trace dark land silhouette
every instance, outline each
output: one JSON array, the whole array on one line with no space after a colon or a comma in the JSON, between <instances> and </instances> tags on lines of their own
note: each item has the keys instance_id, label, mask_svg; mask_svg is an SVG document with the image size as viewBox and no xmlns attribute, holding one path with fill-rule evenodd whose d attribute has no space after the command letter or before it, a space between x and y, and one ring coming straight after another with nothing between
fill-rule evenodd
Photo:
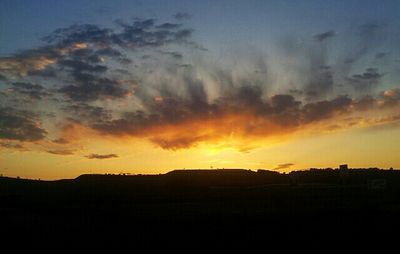
<instances>
[{"instance_id":1,"label":"dark land silhouette","mask_svg":"<svg viewBox=\"0 0 400 254\"><path fill-rule=\"evenodd\" d=\"M340 169L312 169L304 171L295 171L285 174L267 170L252 171L241 169L191 170L175 170L165 174L155 175L140 175L86 174L73 179L46 181L0 177L0 213L2 230L8 237L18 239L24 237L33 241L66 243L70 241L90 244L94 240L96 246L112 242L118 244L129 242L130 247L146 246L148 248L158 247L155 243L161 243L165 246L201 246L208 243L226 244L283 239L290 241L305 239L318 242L338 238L343 242L362 236L364 240L379 237L395 237L400 225L400 170L364 169L349 169L340 166Z\"/></svg>"}]
</instances>

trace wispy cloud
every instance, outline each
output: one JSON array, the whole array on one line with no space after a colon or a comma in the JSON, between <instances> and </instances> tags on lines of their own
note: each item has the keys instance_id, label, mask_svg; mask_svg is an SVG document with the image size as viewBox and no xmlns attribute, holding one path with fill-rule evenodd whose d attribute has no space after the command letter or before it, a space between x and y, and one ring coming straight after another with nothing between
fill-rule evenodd
<instances>
[{"instance_id":1,"label":"wispy cloud","mask_svg":"<svg viewBox=\"0 0 400 254\"><path fill-rule=\"evenodd\" d=\"M54 150L48 150L45 152L51 153L49 154L62 155L73 155L75 151L76 150L64 149L58 149Z\"/></svg>"},{"instance_id":2,"label":"wispy cloud","mask_svg":"<svg viewBox=\"0 0 400 254\"><path fill-rule=\"evenodd\" d=\"M116 154L91 154L84 156L89 159L107 159L120 157Z\"/></svg>"},{"instance_id":3,"label":"wispy cloud","mask_svg":"<svg viewBox=\"0 0 400 254\"><path fill-rule=\"evenodd\" d=\"M278 170L287 169L295 165L296 164L290 163L286 163L282 164L276 165L278 166L274 168L274 170Z\"/></svg>"}]
</instances>

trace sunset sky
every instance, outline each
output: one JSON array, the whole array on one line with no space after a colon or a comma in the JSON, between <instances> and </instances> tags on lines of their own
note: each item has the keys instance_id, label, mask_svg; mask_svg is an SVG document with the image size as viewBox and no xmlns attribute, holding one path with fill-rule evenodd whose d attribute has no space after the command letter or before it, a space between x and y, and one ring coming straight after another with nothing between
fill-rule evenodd
<instances>
[{"instance_id":1,"label":"sunset sky","mask_svg":"<svg viewBox=\"0 0 400 254\"><path fill-rule=\"evenodd\" d=\"M400 168L400 1L371 0L305 1L234 1L196 1L142 0L93 1L85 0L54 1L2 0L0 4L0 175L47 179L72 178L85 173L121 173L144 174L163 173L178 168L221 168L272 169L282 172L313 167L335 167L345 162L351 167L365 167Z\"/></svg>"}]
</instances>

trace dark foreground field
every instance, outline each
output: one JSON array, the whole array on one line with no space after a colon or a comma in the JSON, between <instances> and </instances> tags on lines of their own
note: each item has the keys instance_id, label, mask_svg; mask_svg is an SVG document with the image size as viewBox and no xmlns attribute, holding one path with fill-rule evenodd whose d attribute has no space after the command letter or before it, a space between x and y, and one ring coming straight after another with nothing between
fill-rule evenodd
<instances>
[{"instance_id":1,"label":"dark foreground field","mask_svg":"<svg viewBox=\"0 0 400 254\"><path fill-rule=\"evenodd\" d=\"M46 248L53 245L70 247L82 243L88 248L107 246L151 249L156 248L179 248L193 250L216 244L222 248L246 248L255 244L265 245L272 244L277 240L283 240L290 244L305 244L311 248L322 241L338 247L361 238L363 244L371 244L379 238L389 241L396 238L400 229L400 172L396 170L359 169L343 171L337 170L317 170L283 174L266 171L255 172L240 170L188 171L176 171L163 175L124 176L118 175L84 175L72 180L39 181L0 177L0 211L2 239L16 240L25 246Z\"/></svg>"}]
</instances>

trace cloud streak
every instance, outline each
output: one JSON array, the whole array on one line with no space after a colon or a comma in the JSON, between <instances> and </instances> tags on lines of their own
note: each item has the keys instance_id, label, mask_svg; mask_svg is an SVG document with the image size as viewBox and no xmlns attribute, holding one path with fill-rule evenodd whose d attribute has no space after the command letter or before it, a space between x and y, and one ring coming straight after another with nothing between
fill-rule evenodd
<instances>
[{"instance_id":1,"label":"cloud streak","mask_svg":"<svg viewBox=\"0 0 400 254\"><path fill-rule=\"evenodd\" d=\"M296 164L290 163L286 163L282 164L276 165L278 166L274 168L274 170L278 170L287 169L295 165Z\"/></svg>"},{"instance_id":2,"label":"cloud streak","mask_svg":"<svg viewBox=\"0 0 400 254\"><path fill-rule=\"evenodd\" d=\"M45 152L51 153L49 154L60 155L73 155L75 151L74 150L66 149L58 149L54 150L48 150Z\"/></svg>"},{"instance_id":3,"label":"cloud streak","mask_svg":"<svg viewBox=\"0 0 400 254\"><path fill-rule=\"evenodd\" d=\"M120 157L116 154L91 154L84 156L89 159L107 159Z\"/></svg>"}]
</instances>

